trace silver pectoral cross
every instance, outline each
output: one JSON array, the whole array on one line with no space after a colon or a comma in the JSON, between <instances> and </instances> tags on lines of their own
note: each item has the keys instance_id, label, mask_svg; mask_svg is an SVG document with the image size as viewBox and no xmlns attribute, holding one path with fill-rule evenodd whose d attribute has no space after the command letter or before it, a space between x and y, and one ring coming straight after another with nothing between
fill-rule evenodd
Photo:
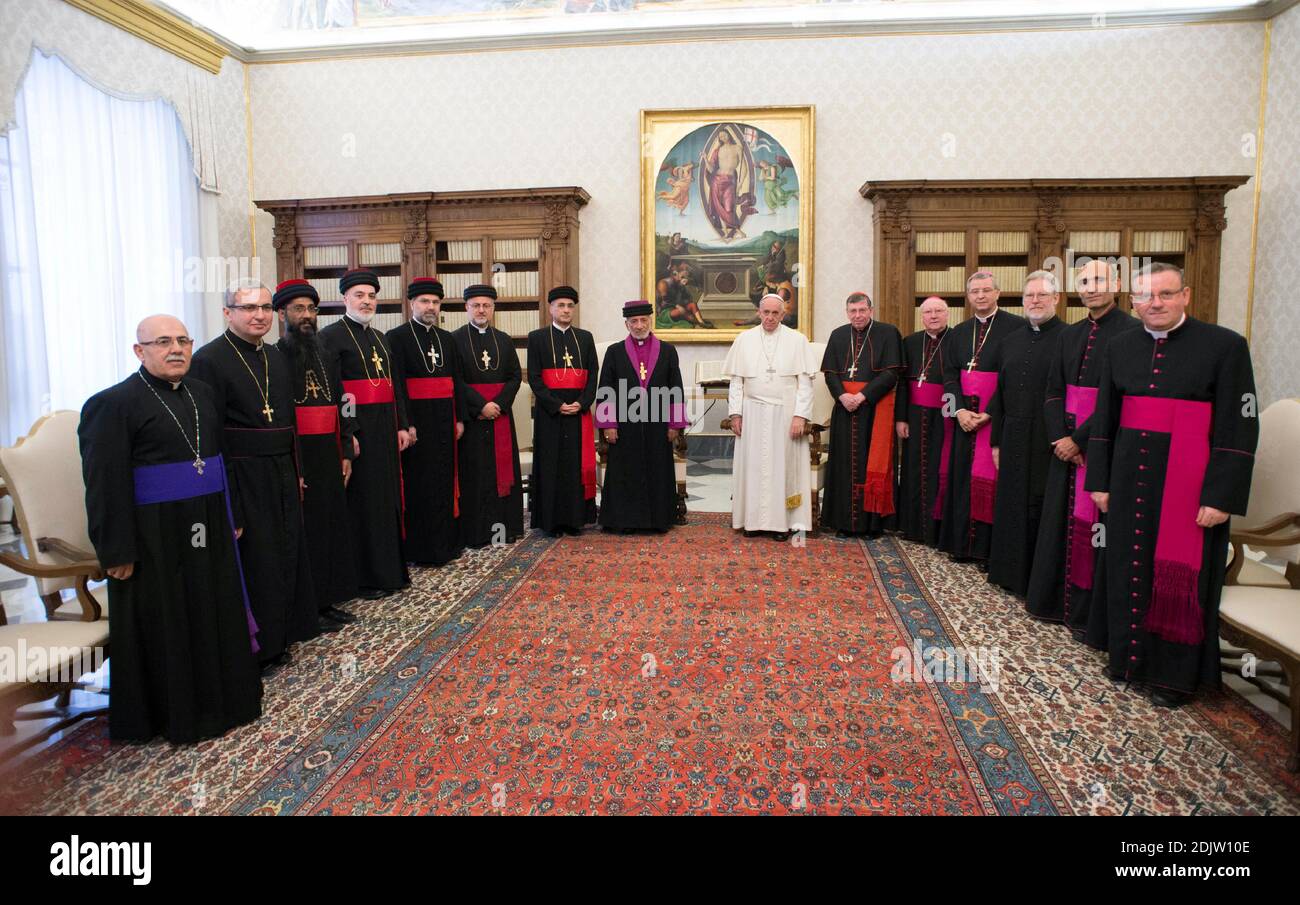
<instances>
[{"instance_id":1,"label":"silver pectoral cross","mask_svg":"<svg viewBox=\"0 0 1300 905\"><path fill-rule=\"evenodd\" d=\"M436 369L439 365L439 359L436 348L431 346L428 353L432 364L432 367Z\"/></svg>"},{"instance_id":2,"label":"silver pectoral cross","mask_svg":"<svg viewBox=\"0 0 1300 905\"><path fill-rule=\"evenodd\" d=\"M481 359L483 362L485 368L491 368L491 358L486 349L482 352Z\"/></svg>"},{"instance_id":3,"label":"silver pectoral cross","mask_svg":"<svg viewBox=\"0 0 1300 905\"><path fill-rule=\"evenodd\" d=\"M199 475L203 475L206 462L196 454L196 458L192 464Z\"/></svg>"},{"instance_id":4,"label":"silver pectoral cross","mask_svg":"<svg viewBox=\"0 0 1300 905\"><path fill-rule=\"evenodd\" d=\"M847 372L848 375L851 379L855 376L857 368L856 362L850 365L850 367Z\"/></svg>"}]
</instances>

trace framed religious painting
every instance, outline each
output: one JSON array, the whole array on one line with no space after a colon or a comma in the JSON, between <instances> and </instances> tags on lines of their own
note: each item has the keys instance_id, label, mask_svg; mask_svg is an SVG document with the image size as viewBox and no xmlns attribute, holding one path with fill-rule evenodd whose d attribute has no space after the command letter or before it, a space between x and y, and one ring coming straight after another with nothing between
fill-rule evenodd
<instances>
[{"instance_id":1,"label":"framed religious painting","mask_svg":"<svg viewBox=\"0 0 1300 905\"><path fill-rule=\"evenodd\" d=\"M655 306L655 333L672 342L730 342L741 332L759 323L757 308L763 295L776 294L785 302L784 323L812 338L813 264L814 110L813 106L641 111L641 227L643 295Z\"/></svg>"}]
</instances>

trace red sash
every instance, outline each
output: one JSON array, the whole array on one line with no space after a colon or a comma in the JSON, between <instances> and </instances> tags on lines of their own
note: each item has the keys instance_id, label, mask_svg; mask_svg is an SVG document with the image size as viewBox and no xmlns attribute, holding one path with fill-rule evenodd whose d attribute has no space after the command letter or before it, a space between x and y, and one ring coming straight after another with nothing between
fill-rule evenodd
<instances>
[{"instance_id":1,"label":"red sash","mask_svg":"<svg viewBox=\"0 0 1300 905\"><path fill-rule=\"evenodd\" d=\"M1143 626L1154 634L1174 643L1197 644L1203 640L1204 629L1199 598L1199 575L1203 559L1205 530L1195 524L1202 488L1210 456L1209 443L1213 411L1210 402L1143 396L1124 396L1120 421L1122 429L1168 434L1170 439L1156 543L1151 602ZM1142 464L1139 468L1154 470L1154 465Z\"/></svg>"},{"instance_id":2,"label":"red sash","mask_svg":"<svg viewBox=\"0 0 1300 905\"><path fill-rule=\"evenodd\" d=\"M513 469L514 460L512 447L511 416L510 410L503 410L500 416L493 422L494 434L494 452L497 492L499 497L508 497L514 484ZM504 383L479 383L467 385L480 394L486 402L494 401L504 387Z\"/></svg>"},{"instance_id":3,"label":"red sash","mask_svg":"<svg viewBox=\"0 0 1300 905\"><path fill-rule=\"evenodd\" d=\"M349 380L342 381L344 392L352 395L357 404L382 404L394 402L394 393L391 381L385 378L377 387L365 379Z\"/></svg>"},{"instance_id":4,"label":"red sash","mask_svg":"<svg viewBox=\"0 0 1300 905\"><path fill-rule=\"evenodd\" d=\"M992 456L990 424L976 430L971 469L970 516L973 521L992 524L993 518L997 473ZM977 411L984 414L996 390L998 377L997 372L964 370L960 373L961 389L964 394L977 396L979 400Z\"/></svg>"},{"instance_id":5,"label":"red sash","mask_svg":"<svg viewBox=\"0 0 1300 905\"><path fill-rule=\"evenodd\" d=\"M931 519L942 519L943 502L949 478L951 447L955 418L943 417L943 434L939 468L937 495L932 508ZM941 409L943 405L943 387L941 383L924 382L918 387L909 387L909 395L912 404L924 408Z\"/></svg>"},{"instance_id":6,"label":"red sash","mask_svg":"<svg viewBox=\"0 0 1300 905\"><path fill-rule=\"evenodd\" d=\"M297 406L295 411L298 435L319 435L336 433L339 425L337 407L333 405L324 405L320 406Z\"/></svg>"},{"instance_id":7,"label":"red sash","mask_svg":"<svg viewBox=\"0 0 1300 905\"><path fill-rule=\"evenodd\" d=\"M1092 527L1097 521L1098 511L1088 492L1084 489L1086 480L1086 462L1076 467L1075 474L1075 490L1068 530L1070 541L1070 556L1067 574L1069 583L1082 589L1091 589L1093 585L1094 549L1092 545ZM1065 410L1074 415L1076 427L1091 417L1095 409L1098 390L1092 387L1082 387L1071 384L1066 386Z\"/></svg>"},{"instance_id":8,"label":"red sash","mask_svg":"<svg viewBox=\"0 0 1300 905\"><path fill-rule=\"evenodd\" d=\"M423 378L408 378L405 383L409 399L452 399L453 419L453 517L459 517L458 444L454 437L456 414L454 395L454 385L451 377L427 377Z\"/></svg>"},{"instance_id":9,"label":"red sash","mask_svg":"<svg viewBox=\"0 0 1300 905\"><path fill-rule=\"evenodd\" d=\"M871 440L866 466L866 473L862 496L864 511L887 516L895 512L893 485L893 430L895 393L892 389L887 395L876 403L873 418ZM862 393L867 384L862 381L843 381L845 392L852 394Z\"/></svg>"},{"instance_id":10,"label":"red sash","mask_svg":"<svg viewBox=\"0 0 1300 905\"><path fill-rule=\"evenodd\" d=\"M581 474L584 491L584 499L594 499L596 491L596 471L594 430L591 411L580 412L581 432ZM586 369L564 369L551 368L542 370L541 374L544 384L550 389L570 389L581 390L586 388L588 373Z\"/></svg>"},{"instance_id":11,"label":"red sash","mask_svg":"<svg viewBox=\"0 0 1300 905\"><path fill-rule=\"evenodd\" d=\"M384 377L377 387L367 379L344 380L342 383L344 394L350 394L358 405L377 404L389 404L395 402L394 388L390 379ZM397 459L397 467L399 478L399 497L402 516L401 523L401 536L405 540L405 511L404 478L401 465L400 450ZM397 412L395 404L392 408L395 430L401 429L397 422Z\"/></svg>"}]
</instances>

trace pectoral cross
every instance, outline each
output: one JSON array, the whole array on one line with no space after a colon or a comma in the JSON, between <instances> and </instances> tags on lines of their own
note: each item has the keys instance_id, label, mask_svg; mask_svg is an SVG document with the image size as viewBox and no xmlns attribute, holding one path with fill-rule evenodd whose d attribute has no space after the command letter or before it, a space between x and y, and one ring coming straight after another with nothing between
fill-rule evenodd
<instances>
[{"instance_id":1,"label":"pectoral cross","mask_svg":"<svg viewBox=\"0 0 1300 905\"><path fill-rule=\"evenodd\" d=\"M377 349L372 348L372 355L371 362L376 366L376 374L381 377L383 376L384 368L384 364L378 353Z\"/></svg>"},{"instance_id":2,"label":"pectoral cross","mask_svg":"<svg viewBox=\"0 0 1300 905\"><path fill-rule=\"evenodd\" d=\"M917 387L920 388L925 383L926 379L926 375L923 373L920 377L917 382Z\"/></svg>"},{"instance_id":3,"label":"pectoral cross","mask_svg":"<svg viewBox=\"0 0 1300 905\"><path fill-rule=\"evenodd\" d=\"M435 369L439 366L440 362L437 352L436 347L431 346L428 352L432 365Z\"/></svg>"},{"instance_id":4,"label":"pectoral cross","mask_svg":"<svg viewBox=\"0 0 1300 905\"><path fill-rule=\"evenodd\" d=\"M648 377L646 366L644 361L639 362L639 376L641 381L643 382L647 381Z\"/></svg>"},{"instance_id":5,"label":"pectoral cross","mask_svg":"<svg viewBox=\"0 0 1300 905\"><path fill-rule=\"evenodd\" d=\"M197 455L192 465L200 476L203 474L206 463L202 458Z\"/></svg>"},{"instance_id":6,"label":"pectoral cross","mask_svg":"<svg viewBox=\"0 0 1300 905\"><path fill-rule=\"evenodd\" d=\"M967 363L967 370L968 372L972 371L976 364L974 357Z\"/></svg>"},{"instance_id":7,"label":"pectoral cross","mask_svg":"<svg viewBox=\"0 0 1300 905\"><path fill-rule=\"evenodd\" d=\"M305 390L314 399L318 398L322 389L321 385L316 381L316 376L313 369L307 369L306 376Z\"/></svg>"},{"instance_id":8,"label":"pectoral cross","mask_svg":"<svg viewBox=\"0 0 1300 905\"><path fill-rule=\"evenodd\" d=\"M274 409L269 404L269 400L265 402L264 407L261 411L265 416L269 424L272 420L272 417L274 413Z\"/></svg>"},{"instance_id":9,"label":"pectoral cross","mask_svg":"<svg viewBox=\"0 0 1300 905\"><path fill-rule=\"evenodd\" d=\"M485 369L491 367L491 357L484 348L481 357Z\"/></svg>"},{"instance_id":10,"label":"pectoral cross","mask_svg":"<svg viewBox=\"0 0 1300 905\"><path fill-rule=\"evenodd\" d=\"M850 367L847 372L847 373L851 380L855 375L857 368L856 361ZM771 369L769 369L769 373L771 373Z\"/></svg>"},{"instance_id":11,"label":"pectoral cross","mask_svg":"<svg viewBox=\"0 0 1300 905\"><path fill-rule=\"evenodd\" d=\"M566 368L571 368L573 360L572 356L567 348L562 358L564 362Z\"/></svg>"}]
</instances>

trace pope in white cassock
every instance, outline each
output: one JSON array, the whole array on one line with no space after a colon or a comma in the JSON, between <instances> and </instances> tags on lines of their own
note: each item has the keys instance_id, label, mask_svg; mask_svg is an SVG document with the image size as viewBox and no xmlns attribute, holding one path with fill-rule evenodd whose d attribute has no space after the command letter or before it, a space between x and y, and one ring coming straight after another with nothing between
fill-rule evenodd
<instances>
[{"instance_id":1,"label":"pope in white cassock","mask_svg":"<svg viewBox=\"0 0 1300 905\"><path fill-rule=\"evenodd\" d=\"M759 532L773 532L779 541L791 530L811 530L811 495L808 440L804 430L812 410L814 365L807 337L781 323L786 303L777 295L766 295L759 303L760 324L736 338L724 362L723 374L730 378L728 412L736 439L733 467L733 528L744 529L747 537Z\"/></svg>"}]
</instances>

